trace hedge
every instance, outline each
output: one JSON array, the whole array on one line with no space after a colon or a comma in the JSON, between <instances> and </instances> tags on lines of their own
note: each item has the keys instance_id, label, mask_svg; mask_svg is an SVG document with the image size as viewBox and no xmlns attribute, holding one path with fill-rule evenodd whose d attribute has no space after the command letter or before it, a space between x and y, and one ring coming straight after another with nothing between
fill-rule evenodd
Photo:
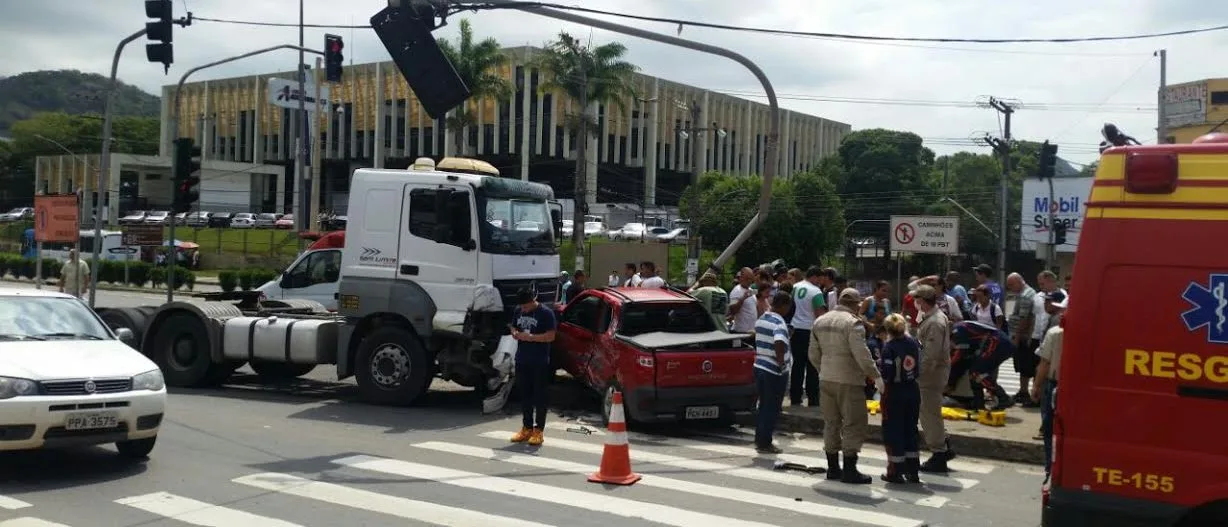
<instances>
[{"instance_id":1,"label":"hedge","mask_svg":"<svg viewBox=\"0 0 1228 527\"><path fill-rule=\"evenodd\" d=\"M134 287L164 287L167 283L167 268L140 261L104 261L99 262L99 267L96 271L99 283L104 283ZM0 278L7 276L16 278L35 279L37 261L12 254L0 254ZM186 288L192 291L196 282L195 272L181 266L176 269L175 277L176 289ZM43 259L43 278L58 278L63 262L51 259Z\"/></svg>"},{"instance_id":2,"label":"hedge","mask_svg":"<svg viewBox=\"0 0 1228 527\"><path fill-rule=\"evenodd\" d=\"M218 281L222 290L226 292L231 292L240 289L244 291L249 291L260 286L269 281L277 278L281 273L280 271L265 269L242 269L238 270L223 270L218 273Z\"/></svg>"}]
</instances>

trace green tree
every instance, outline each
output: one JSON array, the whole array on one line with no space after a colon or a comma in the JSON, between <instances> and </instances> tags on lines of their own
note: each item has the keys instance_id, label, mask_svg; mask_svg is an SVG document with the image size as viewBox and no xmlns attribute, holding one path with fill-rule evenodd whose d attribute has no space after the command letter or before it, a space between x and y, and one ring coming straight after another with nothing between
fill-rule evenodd
<instances>
[{"instance_id":1,"label":"green tree","mask_svg":"<svg viewBox=\"0 0 1228 527\"><path fill-rule=\"evenodd\" d=\"M510 97L513 88L509 80L500 75L500 69L509 63L509 58L505 55L496 39L489 37L479 42L475 40L473 29L469 19L461 19L459 23L460 34L456 45L445 39L438 39L439 46L471 93L471 99L478 102L490 98L501 101ZM468 110L468 104L461 104L445 122L446 126L454 133L457 152L462 156L467 155L469 143L464 133L467 128L478 124L474 113Z\"/></svg>"},{"instance_id":2,"label":"green tree","mask_svg":"<svg viewBox=\"0 0 1228 527\"><path fill-rule=\"evenodd\" d=\"M773 180L772 205L765 222L739 250L734 259L738 266L754 266L776 258L782 258L793 265L804 266L819 262L838 251L842 244L843 219L839 197L835 194L835 185L821 172L799 173L788 179ZM684 191L680 206L683 215L691 219L694 231L702 237L705 245L719 248L728 244L744 227L755 213L762 182L761 177L745 177L709 172Z\"/></svg>"},{"instance_id":3,"label":"green tree","mask_svg":"<svg viewBox=\"0 0 1228 527\"><path fill-rule=\"evenodd\" d=\"M994 155L959 152L938 158L934 164L934 178L944 190L940 193L954 202L936 200L925 210L925 214L957 216L961 218L960 253L979 256L979 261L995 261L997 248L997 230L999 182L1001 177L1001 164Z\"/></svg>"},{"instance_id":4,"label":"green tree","mask_svg":"<svg viewBox=\"0 0 1228 527\"><path fill-rule=\"evenodd\" d=\"M591 105L598 103L610 104L625 112L627 102L638 95L632 79L638 67L622 59L628 50L622 43L613 42L597 46L582 42L566 32L560 32L558 38L547 45L542 53L535 58L535 66L547 76L541 84L541 90L561 93L579 104L582 114L578 116L567 116L568 128L575 130L578 136L575 185L575 200L573 241L578 247L582 242L587 187L586 176L588 138L599 131Z\"/></svg>"}]
</instances>

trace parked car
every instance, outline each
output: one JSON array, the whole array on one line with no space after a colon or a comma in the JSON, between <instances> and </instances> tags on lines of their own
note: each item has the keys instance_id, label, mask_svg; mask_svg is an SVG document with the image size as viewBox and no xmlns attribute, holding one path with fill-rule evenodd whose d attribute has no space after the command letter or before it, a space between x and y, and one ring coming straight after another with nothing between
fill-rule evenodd
<instances>
[{"instance_id":1,"label":"parked car","mask_svg":"<svg viewBox=\"0 0 1228 527\"><path fill-rule=\"evenodd\" d=\"M82 301L70 295L44 290L1 288L0 293L0 395L0 429L5 431L0 450L28 450L115 442L120 455L141 460L153 450L163 418L167 394L162 374L157 365L132 347L133 331L127 328L112 330Z\"/></svg>"},{"instance_id":2,"label":"parked car","mask_svg":"<svg viewBox=\"0 0 1228 527\"><path fill-rule=\"evenodd\" d=\"M233 214L225 212L220 212L216 213L209 213L207 225L212 228L226 228L231 226Z\"/></svg>"},{"instance_id":3,"label":"parked car","mask_svg":"<svg viewBox=\"0 0 1228 527\"><path fill-rule=\"evenodd\" d=\"M0 222L12 222L32 219L34 212L32 207L18 207L0 215Z\"/></svg>"},{"instance_id":4,"label":"parked car","mask_svg":"<svg viewBox=\"0 0 1228 527\"><path fill-rule=\"evenodd\" d=\"M599 236L606 233L607 229L605 224L599 221L586 221L584 225L584 234L586 237Z\"/></svg>"},{"instance_id":5,"label":"parked car","mask_svg":"<svg viewBox=\"0 0 1228 527\"><path fill-rule=\"evenodd\" d=\"M643 240L646 235L647 229L646 224L635 222L624 224L621 228L609 232L608 236L610 240Z\"/></svg>"},{"instance_id":6,"label":"parked car","mask_svg":"<svg viewBox=\"0 0 1228 527\"><path fill-rule=\"evenodd\" d=\"M273 228L280 216L280 215L272 213L261 213L254 216L254 227L259 228Z\"/></svg>"},{"instance_id":7,"label":"parked car","mask_svg":"<svg viewBox=\"0 0 1228 527\"><path fill-rule=\"evenodd\" d=\"M187 214L189 213L183 212L174 215L173 217L176 225L185 225Z\"/></svg>"},{"instance_id":8,"label":"parked car","mask_svg":"<svg viewBox=\"0 0 1228 527\"><path fill-rule=\"evenodd\" d=\"M185 225L193 227L203 227L209 225L210 213L206 211L194 211L186 215L184 222Z\"/></svg>"},{"instance_id":9,"label":"parked car","mask_svg":"<svg viewBox=\"0 0 1228 527\"><path fill-rule=\"evenodd\" d=\"M651 240L659 240L661 236L667 235L670 231L669 229L662 227L650 227L646 232L644 238Z\"/></svg>"},{"instance_id":10,"label":"parked car","mask_svg":"<svg viewBox=\"0 0 1228 527\"><path fill-rule=\"evenodd\" d=\"M753 375L754 349L743 336L732 334L718 327L714 319L697 299L674 289L601 288L587 290L560 308L558 335L554 344L555 359L567 372L604 397L603 412L608 421L613 392L623 392L628 419L633 422L661 422L707 420L728 420L737 415L748 414L756 407L756 393Z\"/></svg>"},{"instance_id":11,"label":"parked car","mask_svg":"<svg viewBox=\"0 0 1228 527\"><path fill-rule=\"evenodd\" d=\"M561 233L564 239L569 239L574 233L574 220L562 220L562 229Z\"/></svg>"},{"instance_id":12,"label":"parked car","mask_svg":"<svg viewBox=\"0 0 1228 527\"><path fill-rule=\"evenodd\" d=\"M688 228L676 228L664 234L657 237L657 240L668 243L684 243L688 241Z\"/></svg>"},{"instance_id":13,"label":"parked car","mask_svg":"<svg viewBox=\"0 0 1228 527\"><path fill-rule=\"evenodd\" d=\"M157 224L159 225L166 224L170 216L170 211L149 211L145 216L142 223L147 224Z\"/></svg>"},{"instance_id":14,"label":"parked car","mask_svg":"<svg viewBox=\"0 0 1228 527\"><path fill-rule=\"evenodd\" d=\"M253 228L256 223L256 214L250 213L235 213L230 219L229 227L236 228Z\"/></svg>"},{"instance_id":15,"label":"parked car","mask_svg":"<svg viewBox=\"0 0 1228 527\"><path fill-rule=\"evenodd\" d=\"M287 214L282 216L275 221L273 226L278 229L293 229L295 222L293 214Z\"/></svg>"},{"instance_id":16,"label":"parked car","mask_svg":"<svg viewBox=\"0 0 1228 527\"><path fill-rule=\"evenodd\" d=\"M144 224L146 218L149 213L146 211L132 211L118 220L120 225Z\"/></svg>"}]
</instances>

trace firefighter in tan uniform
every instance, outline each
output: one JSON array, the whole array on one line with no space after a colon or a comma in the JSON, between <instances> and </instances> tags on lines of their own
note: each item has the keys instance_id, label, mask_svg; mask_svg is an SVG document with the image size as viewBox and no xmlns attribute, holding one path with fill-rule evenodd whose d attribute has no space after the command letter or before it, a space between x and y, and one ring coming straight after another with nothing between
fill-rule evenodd
<instances>
[{"instance_id":1,"label":"firefighter in tan uniform","mask_svg":"<svg viewBox=\"0 0 1228 527\"><path fill-rule=\"evenodd\" d=\"M938 291L929 285L921 285L914 291L914 300L921 317L921 322L916 331L916 336L922 347L918 384L921 394L919 417L925 445L932 451L932 457L919 467L922 472L937 473L948 472L947 462L956 456L946 434L942 411L943 398L951 367L951 329L949 319L937 305Z\"/></svg>"},{"instance_id":2,"label":"firefighter in tan uniform","mask_svg":"<svg viewBox=\"0 0 1228 527\"><path fill-rule=\"evenodd\" d=\"M824 444L828 465L827 478L853 484L870 484L872 478L859 472L857 466L859 451L869 432L865 393L866 379L872 380L879 392L883 392L883 381L866 343L866 324L857 314L862 298L857 289L847 288L839 293L836 308L819 317L812 326L809 356L813 364L819 365L820 377L820 405L824 422ZM843 470L840 460L843 453Z\"/></svg>"}]
</instances>

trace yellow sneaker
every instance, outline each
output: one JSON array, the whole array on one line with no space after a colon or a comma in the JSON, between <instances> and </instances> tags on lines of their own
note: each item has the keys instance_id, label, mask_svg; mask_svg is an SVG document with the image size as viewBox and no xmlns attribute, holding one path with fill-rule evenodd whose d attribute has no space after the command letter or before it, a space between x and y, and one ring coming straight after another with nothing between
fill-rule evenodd
<instances>
[{"instance_id":1,"label":"yellow sneaker","mask_svg":"<svg viewBox=\"0 0 1228 527\"><path fill-rule=\"evenodd\" d=\"M529 428L523 428L513 436L512 435L511 442L516 443L521 443L531 439L532 434L533 430Z\"/></svg>"},{"instance_id":2,"label":"yellow sneaker","mask_svg":"<svg viewBox=\"0 0 1228 527\"><path fill-rule=\"evenodd\" d=\"M544 440L544 433L543 429L537 428L533 428L530 435L528 439L528 444L532 446L539 446L543 444Z\"/></svg>"}]
</instances>

